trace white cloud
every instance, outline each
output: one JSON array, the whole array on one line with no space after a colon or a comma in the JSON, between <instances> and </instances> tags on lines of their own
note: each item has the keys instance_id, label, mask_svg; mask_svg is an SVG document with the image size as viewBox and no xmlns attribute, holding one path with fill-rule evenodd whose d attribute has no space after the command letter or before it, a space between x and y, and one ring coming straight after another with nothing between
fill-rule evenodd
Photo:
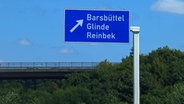
<instances>
[{"instance_id":1,"label":"white cloud","mask_svg":"<svg viewBox=\"0 0 184 104\"><path fill-rule=\"evenodd\" d=\"M31 42L27 39L20 39L19 41L18 39L18 44L23 46L27 46L31 45Z\"/></svg>"},{"instance_id":2,"label":"white cloud","mask_svg":"<svg viewBox=\"0 0 184 104\"><path fill-rule=\"evenodd\" d=\"M152 11L153 10L167 12L179 14L184 14L184 1L182 0L158 0L156 3L151 6Z\"/></svg>"},{"instance_id":3,"label":"white cloud","mask_svg":"<svg viewBox=\"0 0 184 104\"><path fill-rule=\"evenodd\" d=\"M60 51L60 53L65 54L70 54L74 53L74 50L67 48L62 48Z\"/></svg>"}]
</instances>

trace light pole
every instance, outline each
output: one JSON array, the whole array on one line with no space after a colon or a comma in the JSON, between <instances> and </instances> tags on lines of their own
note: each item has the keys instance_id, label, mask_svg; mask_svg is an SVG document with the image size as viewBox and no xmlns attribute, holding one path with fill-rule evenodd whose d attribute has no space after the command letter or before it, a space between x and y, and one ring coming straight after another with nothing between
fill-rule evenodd
<instances>
[{"instance_id":1,"label":"light pole","mask_svg":"<svg viewBox=\"0 0 184 104\"><path fill-rule=\"evenodd\" d=\"M134 104L140 104L140 82L139 67L139 37L140 27L136 26L131 26L130 29L131 32L133 32L133 58L134 56L133 63L134 68L133 66L134 69L133 71L134 83Z\"/></svg>"}]
</instances>

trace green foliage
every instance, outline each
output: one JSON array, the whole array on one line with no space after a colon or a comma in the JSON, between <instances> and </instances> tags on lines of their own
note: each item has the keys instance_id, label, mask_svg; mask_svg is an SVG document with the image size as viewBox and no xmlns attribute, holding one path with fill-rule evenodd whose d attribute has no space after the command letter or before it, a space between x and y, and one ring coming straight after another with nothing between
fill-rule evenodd
<instances>
[{"instance_id":1,"label":"green foliage","mask_svg":"<svg viewBox=\"0 0 184 104\"><path fill-rule=\"evenodd\" d=\"M114 70L110 69L114 66L112 64L107 61L103 61L105 62L101 62L97 68L99 68L95 71L93 71L89 73L71 74L73 75L68 76L68 78L65 83L67 83L67 86L63 87L66 88L69 86L77 86L88 89L89 90L91 94L91 98L93 102L89 104L110 104L115 103L113 104L118 104L118 102L120 102L119 96L120 96L118 91L117 90L117 85L119 86L121 80L119 80L120 76L120 73L118 73Z\"/></svg>"},{"instance_id":2,"label":"green foliage","mask_svg":"<svg viewBox=\"0 0 184 104\"><path fill-rule=\"evenodd\" d=\"M53 98L52 104L90 104L92 102L91 95L89 90L81 87L69 87L65 89L57 90L55 93L54 91Z\"/></svg>"},{"instance_id":3,"label":"green foliage","mask_svg":"<svg viewBox=\"0 0 184 104\"><path fill-rule=\"evenodd\" d=\"M179 83L181 84L175 84L174 86L170 86L160 89L156 89L152 90L152 92L146 95L143 95L141 96L142 100L142 104L183 104L184 100L184 83Z\"/></svg>"},{"instance_id":4,"label":"green foliage","mask_svg":"<svg viewBox=\"0 0 184 104\"><path fill-rule=\"evenodd\" d=\"M47 91L37 90L29 90L31 91L27 92L28 93L24 95L23 98L24 99L25 99L23 103L24 104L52 104L51 99L52 101L52 94Z\"/></svg>"},{"instance_id":5,"label":"green foliage","mask_svg":"<svg viewBox=\"0 0 184 104\"><path fill-rule=\"evenodd\" d=\"M183 102L183 94L184 92L182 88L184 87L184 85L182 84L184 80L184 53L178 50L172 49L173 50L169 49L166 45L166 47L160 48L156 50L151 52L149 55L145 56L141 56L141 94L142 94L141 98L142 104L182 104Z\"/></svg>"},{"instance_id":6,"label":"green foliage","mask_svg":"<svg viewBox=\"0 0 184 104\"><path fill-rule=\"evenodd\" d=\"M117 64L113 64L106 60L101 62L94 71L81 73L74 73L67 76L67 79L43 80L0 80L0 104L132 104L133 102L133 55L131 51L130 56L123 58L121 63ZM147 55L140 55L140 65L141 99L141 104L183 104L184 100L184 54L182 51L174 49L169 49L167 46L153 51Z\"/></svg>"},{"instance_id":7,"label":"green foliage","mask_svg":"<svg viewBox=\"0 0 184 104\"><path fill-rule=\"evenodd\" d=\"M3 91L1 90L0 104L20 104L21 100L20 96L19 95L19 91L15 91L18 89L8 89L10 90Z\"/></svg>"}]
</instances>

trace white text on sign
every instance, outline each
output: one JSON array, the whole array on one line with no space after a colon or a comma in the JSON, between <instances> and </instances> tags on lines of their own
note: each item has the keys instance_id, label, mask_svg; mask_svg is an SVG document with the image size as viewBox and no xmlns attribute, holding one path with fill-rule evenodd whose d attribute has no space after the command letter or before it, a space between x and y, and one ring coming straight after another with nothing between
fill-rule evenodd
<instances>
[{"instance_id":1,"label":"white text on sign","mask_svg":"<svg viewBox=\"0 0 184 104\"><path fill-rule=\"evenodd\" d=\"M110 26L106 24L105 23L101 24L94 23L94 21L98 21L105 22L109 21L110 22L118 21L119 22L124 21L124 15L120 16L116 15L106 15L96 16L95 14L95 16L91 14L87 14L86 18L87 16L86 20L90 22L87 23L87 30L100 30L106 31L110 30ZM93 39L116 39L116 34L115 34L112 32L107 34L103 32L99 33L100 32L90 32L88 31L86 34L87 40L88 38Z\"/></svg>"}]
</instances>

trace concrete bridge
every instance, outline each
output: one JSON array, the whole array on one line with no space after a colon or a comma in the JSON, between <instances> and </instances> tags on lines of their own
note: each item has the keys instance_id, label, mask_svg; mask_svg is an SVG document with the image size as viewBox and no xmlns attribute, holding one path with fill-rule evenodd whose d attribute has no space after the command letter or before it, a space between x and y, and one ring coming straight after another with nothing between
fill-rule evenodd
<instances>
[{"instance_id":1,"label":"concrete bridge","mask_svg":"<svg viewBox=\"0 0 184 104\"><path fill-rule=\"evenodd\" d=\"M66 76L66 74L73 73L77 73L90 71L94 70L99 63L95 62L1 62L0 65L0 79L27 79L44 78L65 78Z\"/></svg>"}]
</instances>

